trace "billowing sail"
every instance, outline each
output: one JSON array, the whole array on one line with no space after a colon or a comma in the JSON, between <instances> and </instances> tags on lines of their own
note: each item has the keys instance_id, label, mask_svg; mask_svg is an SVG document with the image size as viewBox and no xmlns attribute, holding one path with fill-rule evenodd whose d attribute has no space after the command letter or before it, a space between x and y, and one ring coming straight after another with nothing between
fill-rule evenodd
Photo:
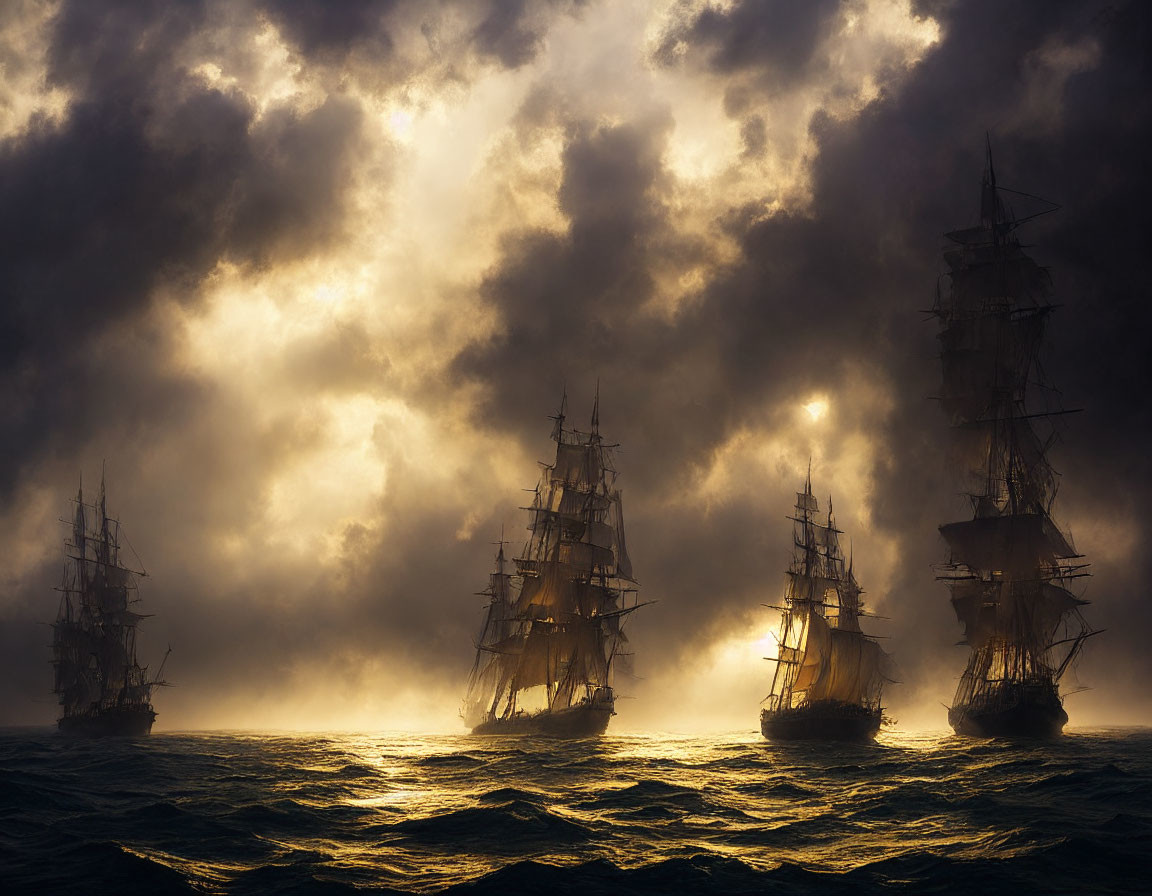
<instances>
[{"instance_id":1,"label":"billowing sail","mask_svg":"<svg viewBox=\"0 0 1152 896\"><path fill-rule=\"evenodd\" d=\"M942 406L954 428L950 458L972 502L973 518L940 526L950 556L939 577L950 587L952 603L972 651L953 704L954 725L962 723L975 712L1005 712L1025 698L1045 703L1053 719L1061 715L1055 682L1090 632L1078 609L1084 603L1068 589L1083 567L1071 542L1050 517L1058 480L1044 453L1051 439L1040 435L1051 407L1031 408L1027 405L1043 375L1037 360L1049 312L1050 278L1025 252L1014 233L1018 224L1002 200L989 153L981 196L980 226L946 234L953 245L946 250L948 288L940 293L935 310L941 326Z\"/></svg>"},{"instance_id":2,"label":"billowing sail","mask_svg":"<svg viewBox=\"0 0 1152 896\"><path fill-rule=\"evenodd\" d=\"M504 572L503 542L497 557L497 569L486 593L490 600L461 717L470 727L525 714L522 699L526 692L543 692L543 712L557 712L595 700L611 702L614 661L626 639L621 629L623 618L637 608L635 600L625 606L625 596L633 591L632 567L625 544L622 504L609 449L600 438L597 411L588 434L565 428L563 403L552 435L556 446L555 460L544 467L529 512L529 536L511 574Z\"/></svg>"},{"instance_id":3,"label":"billowing sail","mask_svg":"<svg viewBox=\"0 0 1152 896\"><path fill-rule=\"evenodd\" d=\"M828 657L825 674L808 689L809 701L832 700L846 703L863 704L869 703L882 686L881 669L881 651L877 643L862 636L857 632L838 629L829 629Z\"/></svg>"}]
</instances>

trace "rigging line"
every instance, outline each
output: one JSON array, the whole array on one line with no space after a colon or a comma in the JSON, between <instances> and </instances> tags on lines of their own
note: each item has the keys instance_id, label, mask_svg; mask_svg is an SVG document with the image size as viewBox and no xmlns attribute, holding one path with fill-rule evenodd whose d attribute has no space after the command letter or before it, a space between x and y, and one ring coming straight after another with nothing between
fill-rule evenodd
<instances>
[{"instance_id":1,"label":"rigging line","mask_svg":"<svg viewBox=\"0 0 1152 896\"><path fill-rule=\"evenodd\" d=\"M999 191L1006 192L1032 199L1042 202L1051 207L1048 211L1053 211L1061 209L1061 205L1043 197L1001 186L995 187Z\"/></svg>"},{"instance_id":2,"label":"rigging line","mask_svg":"<svg viewBox=\"0 0 1152 896\"><path fill-rule=\"evenodd\" d=\"M137 574L144 576L147 576L142 559L136 551L127 536L126 532L118 525L118 534L121 535L141 567L141 572Z\"/></svg>"}]
</instances>

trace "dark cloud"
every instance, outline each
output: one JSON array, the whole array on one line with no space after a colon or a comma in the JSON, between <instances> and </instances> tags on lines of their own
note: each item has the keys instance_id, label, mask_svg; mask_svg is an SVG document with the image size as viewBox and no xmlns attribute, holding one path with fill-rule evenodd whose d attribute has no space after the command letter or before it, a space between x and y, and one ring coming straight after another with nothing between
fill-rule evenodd
<instances>
[{"instance_id":1,"label":"dark cloud","mask_svg":"<svg viewBox=\"0 0 1152 896\"><path fill-rule=\"evenodd\" d=\"M752 115L742 123L741 133L746 155L753 157L762 156L767 146L767 137L765 121L763 117L758 115Z\"/></svg>"},{"instance_id":2,"label":"dark cloud","mask_svg":"<svg viewBox=\"0 0 1152 896\"><path fill-rule=\"evenodd\" d=\"M791 3L786 0L743 0L726 9L707 6L668 28L655 54L656 60L669 65L679 57L721 75L752 71L762 83L771 84L774 92L804 74L811 63L822 39L841 14L841 3L837 0L819 0L803 3Z\"/></svg>"},{"instance_id":3,"label":"dark cloud","mask_svg":"<svg viewBox=\"0 0 1152 896\"><path fill-rule=\"evenodd\" d=\"M42 122L0 146L0 292L5 298L0 320L3 354L0 371L25 400L9 404L0 423L4 453L0 490L6 492L20 475L23 463L63 438L74 439L97 419L111 418L144 387L125 383L114 406L88 390L108 360L98 354L99 340L106 328L144 312L161 286L192 299L202 278L221 261L260 266L338 236L348 160L359 131L359 109L335 96L306 114L274 109L260 120L244 98L209 88L183 71L174 59L203 14L197 4L65 4L52 35L53 78L75 92L66 120L58 126ZM141 367L134 380L153 389L163 375Z\"/></svg>"},{"instance_id":4,"label":"dark cloud","mask_svg":"<svg viewBox=\"0 0 1152 896\"><path fill-rule=\"evenodd\" d=\"M138 96L159 85L161 77L173 67L173 52L205 23L208 5L202 0L183 0L173 3L162 0L112 0L107 3L95 4L76 2L63 2L55 19L49 58L51 78L89 96Z\"/></svg>"},{"instance_id":5,"label":"dark cloud","mask_svg":"<svg viewBox=\"0 0 1152 896\"><path fill-rule=\"evenodd\" d=\"M544 85L529 94L515 123L523 150L555 126L565 133L557 204L566 228L508 232L478 294L499 318L495 332L452 359L450 382L423 386L434 416L471 385L485 396L470 422L486 435L512 436L545 458L548 420L566 381L575 422L586 418L598 378L604 432L617 441L632 555L646 596L660 600L631 623L639 671L654 681L716 636L747 623L782 582L794 471L770 458L752 468L733 446L787 432L833 467L855 456L853 444L796 432L791 410L816 391L833 397L834 432L865 431L878 446L870 496L873 530L853 532L860 576L884 614L906 685L891 696L896 710L947 689L964 662L945 592L930 568L944 553L935 527L964 513L941 457L948 426L929 397L939 378L934 323L918 311L932 304L943 232L973 220L986 130L991 132L1002 183L1061 202L1064 210L1028 225L1035 257L1052 268L1059 303L1045 367L1070 406L1088 410L1067 420L1052 461L1066 475L1057 514L1099 552L1089 617L1110 632L1085 657L1082 678L1103 690L1152 674L1145 645L1152 622L1142 591L1152 569L1138 547L1150 533L1145 285L1139 262L1149 242L1150 177L1143 156L1152 122L1147 56L1152 16L1143 5L974 0L921 7L941 20L941 38L907 74L887 73L880 96L856 116L818 115L812 124L811 205L766 215L763 204L733 206L718 224L734 241L736 258L720 260L707 241L682 235L677 181L666 165L673 114L603 121ZM199 284L222 261L255 271L340 241L348 171L362 139L360 112L337 91L309 112L274 106L259 115L244 97L192 75L191 42L212 20L203 4L64 4L53 33L51 78L74 95L62 122L40 121L0 145L1 493L13 503L31 469L57 489L83 455L109 455L135 483L124 517L143 556L168 576L149 595L157 627L180 634L171 674L190 693L265 693L274 699L299 674L337 680L373 657L404 659L443 683L462 677L494 534L523 522L515 493L463 525L453 509L466 475L424 482L399 429L378 423L374 446L387 461L389 486L374 514L344 531L337 567L277 551L277 534L248 531L271 500L269 472L309 454L336 420L297 412L253 420L248 406L165 364L169 336L148 316L161 290L196 308ZM822 74L813 60L844 9L833 4L743 3L694 15L671 28L657 58L714 78L727 113L740 121L747 157L768 153L771 129L755 98ZM260 6L307 64L336 70L355 54L395 56L398 5L270 3ZM276 374L301 395L335 395L384 384L394 370L363 329L351 324L292 344ZM30 570L5 604L6 707L43 681L42 602L59 564ZM477 12L470 51L510 69L525 65L546 46L545 6L513 2ZM706 275L675 311L659 310L664 281L698 269ZM893 540L899 557L896 580L876 588L878 538ZM478 456L466 477L497 478L497 458ZM735 482L710 493L702 481L715 467ZM231 541L261 546L245 557L226 554ZM818 468L817 492L841 492ZM168 467L177 440L191 459ZM836 501L842 521L859 511Z\"/></svg>"},{"instance_id":6,"label":"dark cloud","mask_svg":"<svg viewBox=\"0 0 1152 896\"><path fill-rule=\"evenodd\" d=\"M363 48L375 58L385 57L393 51L393 41L388 33L386 19L389 13L400 4L397 0L344 0L336 4L324 0L264 0L263 9L291 43L307 56L338 62L354 48Z\"/></svg>"},{"instance_id":7,"label":"dark cloud","mask_svg":"<svg viewBox=\"0 0 1152 896\"><path fill-rule=\"evenodd\" d=\"M536 230L508 237L504 259L483 285L482 293L502 310L505 325L490 344L470 349L456 366L466 375L479 376L498 388L505 383L532 380L544 387L550 407L566 369L583 372L625 357L631 316L652 293L650 245L664 226L658 183L662 145L668 122L663 121L606 127L582 123L574 125L564 153L564 174L559 193L560 206L571 222L567 233L560 235Z\"/></svg>"},{"instance_id":8,"label":"dark cloud","mask_svg":"<svg viewBox=\"0 0 1152 896\"><path fill-rule=\"evenodd\" d=\"M483 55L496 58L506 68L516 68L532 60L535 56L542 38L541 33L526 25L523 19L528 0L509 0L494 5L486 17L475 30L472 37L475 46Z\"/></svg>"},{"instance_id":9,"label":"dark cloud","mask_svg":"<svg viewBox=\"0 0 1152 896\"><path fill-rule=\"evenodd\" d=\"M355 0L333 4L319 0L264 0L259 7L280 30L290 44L312 62L338 66L347 63L353 53L376 66L394 57L401 30L416 24L433 54L447 56L452 78L467 77L467 61L459 57L458 39L473 50L481 60L494 62L504 69L516 69L535 59L551 16L581 4L562 0L486 0L482 2L451 0L429 4L411 0ZM472 22L461 36L451 33L457 20Z\"/></svg>"}]
</instances>

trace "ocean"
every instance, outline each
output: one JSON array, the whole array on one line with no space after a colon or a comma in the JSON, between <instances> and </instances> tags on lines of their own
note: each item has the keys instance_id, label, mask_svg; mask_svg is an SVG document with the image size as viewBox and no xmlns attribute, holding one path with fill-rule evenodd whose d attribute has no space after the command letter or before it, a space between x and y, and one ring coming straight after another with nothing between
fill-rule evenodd
<instances>
[{"instance_id":1,"label":"ocean","mask_svg":"<svg viewBox=\"0 0 1152 896\"><path fill-rule=\"evenodd\" d=\"M752 731L718 736L610 736L586 741L366 734L160 733L140 739L72 740L47 730L0 730L0 891L6 894L350 894L354 893L569 894L1121 894L1152 893L1152 729L1074 730L1052 742L1001 742L885 730L876 745L769 744Z\"/></svg>"}]
</instances>

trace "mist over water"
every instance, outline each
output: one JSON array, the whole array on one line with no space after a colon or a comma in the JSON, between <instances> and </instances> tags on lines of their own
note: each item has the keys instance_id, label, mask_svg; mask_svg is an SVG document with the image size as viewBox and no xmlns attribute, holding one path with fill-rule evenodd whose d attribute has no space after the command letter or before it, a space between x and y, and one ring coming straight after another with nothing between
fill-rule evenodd
<instances>
[{"instance_id":1,"label":"mist over water","mask_svg":"<svg viewBox=\"0 0 1152 896\"><path fill-rule=\"evenodd\" d=\"M465 892L646 893L1137 892L1152 839L1152 731L1145 729L1078 729L1052 743L965 740L938 732L884 731L875 746L769 744L749 730L709 737L615 735L588 741L368 734L159 734L142 740L74 741L45 730L9 730L0 734L0 875L8 892L111 893Z\"/></svg>"}]
</instances>

